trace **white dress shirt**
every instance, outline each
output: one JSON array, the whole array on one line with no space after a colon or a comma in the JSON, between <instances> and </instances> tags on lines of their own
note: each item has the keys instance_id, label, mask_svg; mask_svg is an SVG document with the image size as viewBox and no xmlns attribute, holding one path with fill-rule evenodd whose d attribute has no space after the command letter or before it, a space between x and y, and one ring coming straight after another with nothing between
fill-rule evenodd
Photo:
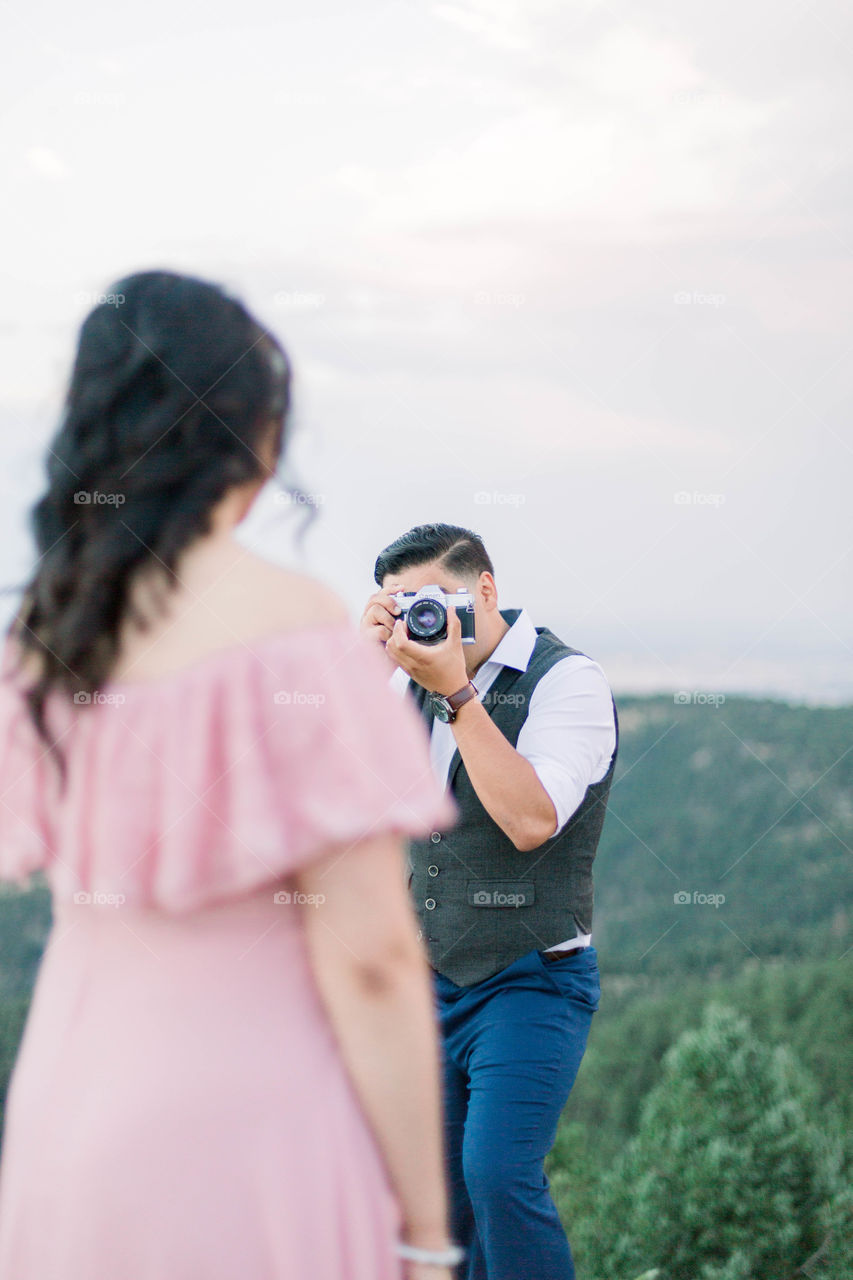
<instances>
[{"instance_id":1,"label":"white dress shirt","mask_svg":"<svg viewBox=\"0 0 853 1280\"><path fill-rule=\"evenodd\" d=\"M601 666L585 655L569 655L555 663L539 680L531 697L528 714L520 730L515 749L531 763L540 782L554 805L557 822L551 838L559 833L579 806L589 785L602 779L609 767L616 740L610 688ZM473 679L480 701L505 665L525 672L538 635L528 613L523 609ZM430 743L430 757L437 779L445 785L456 744L451 725L434 718ZM591 934L580 934L545 949L549 950L591 945ZM399 666L391 676L391 688L404 695L411 678Z\"/></svg>"}]
</instances>

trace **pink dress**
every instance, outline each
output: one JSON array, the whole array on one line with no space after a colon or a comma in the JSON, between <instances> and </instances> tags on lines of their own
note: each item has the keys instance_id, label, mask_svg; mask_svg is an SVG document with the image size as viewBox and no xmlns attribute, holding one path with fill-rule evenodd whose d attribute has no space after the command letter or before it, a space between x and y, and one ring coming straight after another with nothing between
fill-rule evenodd
<instances>
[{"instance_id":1,"label":"pink dress","mask_svg":"<svg viewBox=\"0 0 853 1280\"><path fill-rule=\"evenodd\" d=\"M293 902L286 877L340 841L344 846L382 830L419 835L454 822L457 811L430 771L426 734L413 707L390 692L383 658L349 623L335 623L278 633L206 655L191 667L144 683L105 684L96 705L77 707L53 694L49 710L69 767L64 795L11 680L0 681L0 878L21 882L42 867L52 888L54 918L9 1090L0 1179L0 1277L14 1280L401 1280L402 1266L393 1250L401 1215L379 1149L353 1088L310 969L301 918L312 906Z\"/></svg>"}]
</instances>

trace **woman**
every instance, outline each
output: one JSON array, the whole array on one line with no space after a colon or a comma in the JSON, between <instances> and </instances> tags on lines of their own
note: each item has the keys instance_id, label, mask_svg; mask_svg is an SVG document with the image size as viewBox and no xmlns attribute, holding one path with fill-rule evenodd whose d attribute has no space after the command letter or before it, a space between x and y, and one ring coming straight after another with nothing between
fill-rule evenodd
<instances>
[{"instance_id":1,"label":"woman","mask_svg":"<svg viewBox=\"0 0 853 1280\"><path fill-rule=\"evenodd\" d=\"M307 576L279 569L242 548L232 535L282 453L289 402L289 364L274 338L219 287L168 272L145 272L118 282L83 325L62 424L49 453L47 491L33 511L39 561L6 644L0 693L0 875L21 883L42 867L52 888L54 917L9 1091L0 1186L0 1275L18 1280L234 1280L446 1280L450 1277L436 1036L431 987L405 884L402 836L442 827L457 816L433 778L418 714L388 691L386 661L361 638L338 597Z\"/></svg>"}]
</instances>

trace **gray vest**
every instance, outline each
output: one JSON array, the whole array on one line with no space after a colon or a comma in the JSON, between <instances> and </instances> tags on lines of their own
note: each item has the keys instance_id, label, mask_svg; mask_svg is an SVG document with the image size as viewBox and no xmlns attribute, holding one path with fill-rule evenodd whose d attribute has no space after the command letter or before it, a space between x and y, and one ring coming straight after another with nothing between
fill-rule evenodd
<instances>
[{"instance_id":1,"label":"gray vest","mask_svg":"<svg viewBox=\"0 0 853 1280\"><path fill-rule=\"evenodd\" d=\"M592 865L600 837L618 749L618 716L613 702L616 745L605 777L587 787L582 802L559 833L531 852L520 852L486 811L475 792L457 748L450 762L447 784L460 812L455 826L409 843L410 888L432 966L458 986L468 986L490 977L533 949L544 949L591 929L593 904ZM481 701L507 740L515 747L534 689L544 673L564 657L581 652L564 644L547 628L536 627L537 639L525 672L504 666ZM409 691L431 731L434 717L426 690L410 681ZM512 626L521 610L500 610L505 621Z\"/></svg>"}]
</instances>

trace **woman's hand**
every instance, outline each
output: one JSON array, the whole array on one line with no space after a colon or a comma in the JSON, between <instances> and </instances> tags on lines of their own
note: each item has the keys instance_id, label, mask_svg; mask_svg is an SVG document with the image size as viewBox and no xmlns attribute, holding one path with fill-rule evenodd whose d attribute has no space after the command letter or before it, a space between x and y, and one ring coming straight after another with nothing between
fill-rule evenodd
<instances>
[{"instance_id":1,"label":"woman's hand","mask_svg":"<svg viewBox=\"0 0 853 1280\"><path fill-rule=\"evenodd\" d=\"M404 1274L405 1280L456 1280L449 1268L408 1261L404 1263Z\"/></svg>"}]
</instances>

